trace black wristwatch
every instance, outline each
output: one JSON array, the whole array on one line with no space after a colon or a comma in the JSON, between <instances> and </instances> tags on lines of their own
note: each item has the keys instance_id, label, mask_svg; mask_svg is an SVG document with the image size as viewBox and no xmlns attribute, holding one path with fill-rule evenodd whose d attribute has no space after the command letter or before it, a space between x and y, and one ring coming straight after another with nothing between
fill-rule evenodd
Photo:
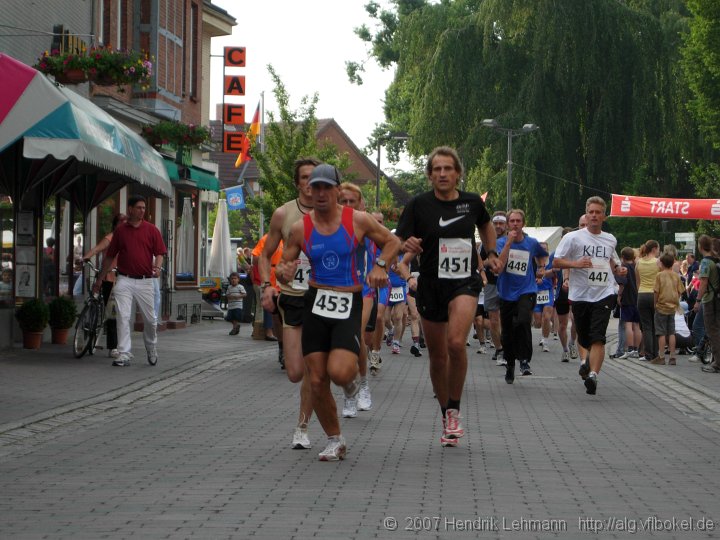
<instances>
[{"instance_id":1,"label":"black wristwatch","mask_svg":"<svg viewBox=\"0 0 720 540\"><path fill-rule=\"evenodd\" d=\"M490 255L493 254L497 257L499 257L499 256L496 250L492 249L486 251L486 252L488 259Z\"/></svg>"}]
</instances>

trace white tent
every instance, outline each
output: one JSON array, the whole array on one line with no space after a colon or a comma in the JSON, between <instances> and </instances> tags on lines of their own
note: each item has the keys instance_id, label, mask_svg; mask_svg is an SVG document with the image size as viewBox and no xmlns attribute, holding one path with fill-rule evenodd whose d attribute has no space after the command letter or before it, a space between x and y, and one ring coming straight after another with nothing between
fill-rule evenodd
<instances>
[{"instance_id":1,"label":"white tent","mask_svg":"<svg viewBox=\"0 0 720 540\"><path fill-rule=\"evenodd\" d=\"M236 258L232 250L229 227L227 205L225 198L219 201L218 211L214 229L210 255L207 267L207 276L226 278L231 272L236 271Z\"/></svg>"},{"instance_id":2,"label":"white tent","mask_svg":"<svg viewBox=\"0 0 720 540\"><path fill-rule=\"evenodd\" d=\"M540 242L547 242L549 250L549 252L553 252L559 243L562 236L562 227L556 226L549 226L545 227L524 227L523 230L526 235L534 238Z\"/></svg>"}]
</instances>

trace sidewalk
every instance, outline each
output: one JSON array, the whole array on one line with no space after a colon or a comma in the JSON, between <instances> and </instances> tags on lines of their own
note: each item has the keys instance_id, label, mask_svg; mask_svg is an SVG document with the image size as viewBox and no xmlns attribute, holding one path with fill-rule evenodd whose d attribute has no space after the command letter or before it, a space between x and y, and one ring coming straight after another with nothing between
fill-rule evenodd
<instances>
[{"instance_id":1,"label":"sidewalk","mask_svg":"<svg viewBox=\"0 0 720 540\"><path fill-rule=\"evenodd\" d=\"M54 409L93 399L135 384L143 384L170 377L197 364L222 356L243 354L250 352L267 351L268 360L277 365L277 344L251 339L252 326L244 323L238 336L228 336L230 324L220 320L204 320L200 323L158 333L158 346L159 362L153 367L147 363L141 332L132 332L132 338L134 359L128 368L113 367L106 350L99 350L95 356L86 355L79 359L74 357L70 343L63 345L44 343L39 350L27 350L20 347L0 351L0 432L5 424L15 424L25 419L32 420L52 413Z\"/></svg>"}]
</instances>

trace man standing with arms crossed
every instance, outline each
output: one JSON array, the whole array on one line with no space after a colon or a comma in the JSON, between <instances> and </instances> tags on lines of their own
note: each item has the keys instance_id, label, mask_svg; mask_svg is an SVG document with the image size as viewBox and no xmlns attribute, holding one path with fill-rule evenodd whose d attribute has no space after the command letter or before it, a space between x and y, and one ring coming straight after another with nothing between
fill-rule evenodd
<instances>
[{"instance_id":1,"label":"man standing with arms crossed","mask_svg":"<svg viewBox=\"0 0 720 540\"><path fill-rule=\"evenodd\" d=\"M160 232L157 227L143 219L146 211L147 200L141 196L133 196L128 201L127 221L118 225L113 234L112 240L106 251L101 269L93 286L93 292L99 292L103 280L111 268L113 261L117 255L117 277L113 291L117 306L118 357L113 361L112 366L126 367L130 365L131 353L130 320L133 301L136 302L144 321L143 336L149 364L154 366L158 359L156 347L157 341L157 315L155 311L155 288L154 279L160 275L164 258L167 251Z\"/></svg>"},{"instance_id":2,"label":"man standing with arms crossed","mask_svg":"<svg viewBox=\"0 0 720 540\"><path fill-rule=\"evenodd\" d=\"M411 276L408 267L410 256L405 258L398 271L408 282L409 287L417 287L417 305L421 318L430 361L430 377L442 412L443 432L440 441L442 446L457 446L459 438L464 435L459 409L467 368L466 339L473 322L481 287L475 238L476 227L489 256L489 269L499 273L500 263L495 249L496 239L490 216L478 194L459 191L458 186L463 170L457 152L449 147L434 148L427 161L426 172L433 190L414 197L404 209L395 234L405 240L404 251L415 255L420 254L420 275L417 279Z\"/></svg>"},{"instance_id":3,"label":"man standing with arms crossed","mask_svg":"<svg viewBox=\"0 0 720 540\"><path fill-rule=\"evenodd\" d=\"M606 203L601 197L593 196L586 201L586 227L568 234L563 237L555 252L553 267L560 269L569 269L569 299L572 304L572 312L577 331L579 345L589 352L588 358L583 358L579 373L583 380L588 394L595 395L597 386L597 376L601 369L605 353L606 333L609 320L616 303L614 275L625 276L628 269L621 266L616 250L617 241L613 235L602 231L602 224L606 218Z\"/></svg>"},{"instance_id":4,"label":"man standing with arms crossed","mask_svg":"<svg viewBox=\"0 0 720 540\"><path fill-rule=\"evenodd\" d=\"M358 370L358 356L360 351L362 303L362 282L357 273L360 246L367 236L383 249L374 267L367 272L366 280L371 287L377 287L388 279L386 267L397 256L400 241L368 214L338 205L340 174L334 166L322 163L314 169L310 177L313 210L293 225L280 263L276 268L278 277L285 282L291 281L296 274L299 254L302 250L310 261L311 271L308 291L305 295L302 340L302 348L310 378L313 408L328 438L327 446L319 455L320 461L334 461L343 459L348 448L340 430L336 405L330 389L330 381L344 388L346 397L354 397L359 389Z\"/></svg>"},{"instance_id":5,"label":"man standing with arms crossed","mask_svg":"<svg viewBox=\"0 0 720 540\"><path fill-rule=\"evenodd\" d=\"M306 369L301 347L302 319L304 304L304 294L308 289L309 263L302 253L293 279L286 284L279 280L281 292L278 298L276 288L270 286L271 259L281 241L286 244L290 234L290 228L312 210L312 199L308 182L313 169L320 163L316 159L298 159L294 165L294 182L298 192L298 197L278 208L273 212L266 241L258 262L258 268L262 285L262 308L270 312L276 311L276 299L282 325L282 339L286 373L290 381L294 383L301 382L300 395L300 408L298 420L291 445L293 449L311 449L307 426L313 411L311 398L309 377L305 376Z\"/></svg>"}]
</instances>

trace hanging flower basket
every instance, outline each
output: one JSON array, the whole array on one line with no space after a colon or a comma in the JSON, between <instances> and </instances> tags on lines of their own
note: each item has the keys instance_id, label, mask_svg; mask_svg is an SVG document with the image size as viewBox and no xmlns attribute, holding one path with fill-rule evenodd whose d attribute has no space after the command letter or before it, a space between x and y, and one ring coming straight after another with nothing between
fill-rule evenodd
<instances>
[{"instance_id":1,"label":"hanging flower basket","mask_svg":"<svg viewBox=\"0 0 720 540\"><path fill-rule=\"evenodd\" d=\"M171 144L177 149L198 147L209 140L210 133L208 129L202 126L172 121L161 121L155 124L148 124L143 126L141 130L141 135L147 140L150 145L157 147L164 145Z\"/></svg>"}]
</instances>

